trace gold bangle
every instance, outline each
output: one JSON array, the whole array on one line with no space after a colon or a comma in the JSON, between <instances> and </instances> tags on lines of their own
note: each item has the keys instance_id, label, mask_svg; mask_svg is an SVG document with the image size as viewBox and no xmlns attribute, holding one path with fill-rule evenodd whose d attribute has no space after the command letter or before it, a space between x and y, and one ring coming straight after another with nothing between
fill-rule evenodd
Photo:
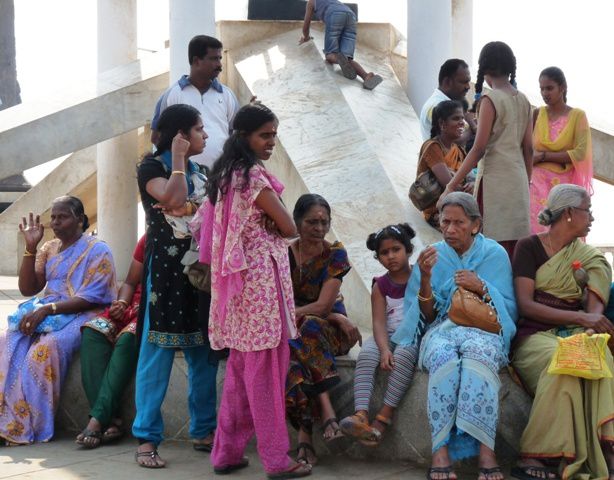
<instances>
[{"instance_id":1,"label":"gold bangle","mask_svg":"<svg viewBox=\"0 0 614 480\"><path fill-rule=\"evenodd\" d=\"M127 308L129 305L129 304L126 300L120 299L118 299L117 302L123 305Z\"/></svg>"},{"instance_id":2,"label":"gold bangle","mask_svg":"<svg viewBox=\"0 0 614 480\"><path fill-rule=\"evenodd\" d=\"M177 174L181 175L186 176L185 171L179 170L173 170L171 173L171 175Z\"/></svg>"},{"instance_id":3,"label":"gold bangle","mask_svg":"<svg viewBox=\"0 0 614 480\"><path fill-rule=\"evenodd\" d=\"M50 304L52 311L53 314L56 314L57 310L57 306L55 302L54 304L53 302L51 303Z\"/></svg>"},{"instance_id":4,"label":"gold bangle","mask_svg":"<svg viewBox=\"0 0 614 480\"><path fill-rule=\"evenodd\" d=\"M428 297L424 297L420 295L420 292L418 292L417 296L419 301L424 302L429 301L433 299L433 294L431 293L432 294Z\"/></svg>"},{"instance_id":5,"label":"gold bangle","mask_svg":"<svg viewBox=\"0 0 614 480\"><path fill-rule=\"evenodd\" d=\"M26 249L24 249L24 253L23 256L26 257L35 257L36 255L36 253L29 252L26 247Z\"/></svg>"}]
</instances>

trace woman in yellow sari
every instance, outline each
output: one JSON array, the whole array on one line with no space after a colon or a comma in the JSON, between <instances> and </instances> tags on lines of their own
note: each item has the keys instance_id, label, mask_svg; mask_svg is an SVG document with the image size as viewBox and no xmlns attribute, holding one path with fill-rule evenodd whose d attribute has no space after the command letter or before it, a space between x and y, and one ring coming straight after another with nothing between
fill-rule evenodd
<instances>
[{"instance_id":1,"label":"woman in yellow sari","mask_svg":"<svg viewBox=\"0 0 614 480\"><path fill-rule=\"evenodd\" d=\"M563 72L557 67L548 67L541 72L539 80L541 94L546 105L534 111L533 116L534 129L533 134L534 165L530 190L531 233L545 232L548 228L538 223L538 214L544 208L548 194L552 187L559 184L568 183L582 186L592 195L592 154L590 129L584 110L567 106L567 83Z\"/></svg>"},{"instance_id":2,"label":"woman in yellow sari","mask_svg":"<svg viewBox=\"0 0 614 480\"><path fill-rule=\"evenodd\" d=\"M444 189L464 160L467 153L455 142L459 142L465 128L464 115L462 104L457 101L446 100L441 102L433 109L432 118L431 138L422 144L417 171L417 177L425 171L430 170ZM430 225L439 230L439 214L435 202L434 204L423 211L424 218ZM473 183L463 185L464 192L473 193Z\"/></svg>"},{"instance_id":3,"label":"woman in yellow sari","mask_svg":"<svg viewBox=\"0 0 614 480\"><path fill-rule=\"evenodd\" d=\"M549 374L547 370L560 338L588 331L614 335L614 326L603 314L609 298L612 275L611 268L602 253L580 240L587 235L593 220L589 194L583 187L564 183L553 188L548 196L547 207L540 214L541 223L549 227L547 232L521 239L517 244L513 264L515 289L521 320L514 343L512 363L523 384L534 399L528 423L520 442L521 461L512 471L512 476L525 480L562 478L567 479L614 479L614 380L610 378L590 380L568 375ZM607 350L605 359L610 371L614 371L614 364L611 353ZM587 275L573 274L579 265ZM583 283L588 294L583 300Z\"/></svg>"}]
</instances>

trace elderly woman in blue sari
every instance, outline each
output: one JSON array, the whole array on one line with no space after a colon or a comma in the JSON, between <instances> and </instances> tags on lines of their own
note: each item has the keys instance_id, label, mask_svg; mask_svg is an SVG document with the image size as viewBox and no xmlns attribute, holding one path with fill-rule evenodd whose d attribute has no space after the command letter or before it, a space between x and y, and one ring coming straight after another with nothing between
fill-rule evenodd
<instances>
[{"instance_id":1,"label":"elderly woman in blue sari","mask_svg":"<svg viewBox=\"0 0 614 480\"><path fill-rule=\"evenodd\" d=\"M29 213L29 219L23 218L20 228L25 241L25 252L19 275L19 290L25 296L34 296L44 290L43 295L24 302L8 319L8 330L0 335L0 437L5 443L24 444L49 441L54 435L54 415L59 403L61 386L73 354L79 347L81 339L81 326L96 315L115 298L115 275L112 255L107 245L91 236L82 235L89 225L81 201L75 197L64 196L57 199L52 204L50 225L56 237L37 248L43 237L44 229L39 217Z\"/></svg>"},{"instance_id":2,"label":"elderly woman in blue sari","mask_svg":"<svg viewBox=\"0 0 614 480\"><path fill-rule=\"evenodd\" d=\"M433 480L453 480L457 478L452 466L452 461L479 455L479 480L502 480L503 475L495 457L494 448L498 417L499 369L507 364L510 341L516 330L515 322L517 317L510 262L505 250L495 241L484 237L480 232L481 218L477 203L471 195L456 191L445 198L440 211L440 223L444 240L428 247L420 253L417 263L419 268L414 268L405 295L405 319L392 340L402 346L416 344L421 341L419 365L429 371L428 400L428 411L432 437L432 464L427 476ZM478 296L480 301L494 308L500 328L500 334L490 333L479 328L460 325L452 321L448 314L454 293L461 287Z\"/></svg>"}]
</instances>

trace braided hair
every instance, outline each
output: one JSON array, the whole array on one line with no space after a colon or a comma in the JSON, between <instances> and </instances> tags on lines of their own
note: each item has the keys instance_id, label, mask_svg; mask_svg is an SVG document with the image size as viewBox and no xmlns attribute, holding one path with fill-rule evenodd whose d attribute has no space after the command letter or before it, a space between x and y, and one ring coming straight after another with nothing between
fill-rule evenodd
<instances>
[{"instance_id":1,"label":"braided hair","mask_svg":"<svg viewBox=\"0 0 614 480\"><path fill-rule=\"evenodd\" d=\"M483 85L485 75L508 76L511 84L516 88L516 58L512 50L506 43L499 41L494 41L486 44L481 50L478 62L479 67L475 87L475 102L472 108L475 108L481 96Z\"/></svg>"}]
</instances>

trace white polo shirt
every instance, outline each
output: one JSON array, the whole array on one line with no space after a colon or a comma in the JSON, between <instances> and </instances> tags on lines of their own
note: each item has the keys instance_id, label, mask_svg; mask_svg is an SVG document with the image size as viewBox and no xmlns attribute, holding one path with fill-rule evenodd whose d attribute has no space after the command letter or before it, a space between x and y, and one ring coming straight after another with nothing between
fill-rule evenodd
<instances>
[{"instance_id":1,"label":"white polo shirt","mask_svg":"<svg viewBox=\"0 0 614 480\"><path fill-rule=\"evenodd\" d=\"M435 106L437 106L440 102L451 99L445 95L442 91L436 88L432 95L428 98L422 108L420 115L420 123L423 142L431 138L432 116L432 112Z\"/></svg>"},{"instance_id":2,"label":"white polo shirt","mask_svg":"<svg viewBox=\"0 0 614 480\"><path fill-rule=\"evenodd\" d=\"M205 149L202 153L191 157L192 160L199 164L210 168L222 153L223 146L231 131L233 119L239 108L239 103L233 92L215 78L209 89L203 94L194 86L190 83L188 75L184 75L161 96L156 105L151 127L156 130L160 114L170 105L179 104L189 104L200 111L204 125L204 129L208 136Z\"/></svg>"}]
</instances>

